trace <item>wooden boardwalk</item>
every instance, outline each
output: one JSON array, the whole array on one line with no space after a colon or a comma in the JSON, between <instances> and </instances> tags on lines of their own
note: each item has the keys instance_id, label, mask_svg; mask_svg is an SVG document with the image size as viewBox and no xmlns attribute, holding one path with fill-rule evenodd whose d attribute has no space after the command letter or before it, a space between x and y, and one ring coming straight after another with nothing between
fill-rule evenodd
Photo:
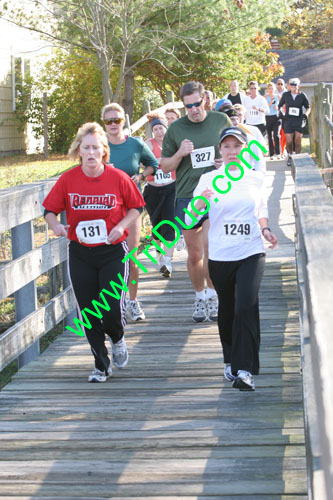
<instances>
[{"instance_id":1,"label":"wooden boardwalk","mask_svg":"<svg viewBox=\"0 0 333 500\"><path fill-rule=\"evenodd\" d=\"M92 368L92 357L86 341L70 333L63 334L37 360L20 370L0 394L0 499L97 500L101 499L194 500L307 499L307 493L297 295L293 241L294 228L291 201L293 182L283 163L271 162L267 177L270 191L270 225L281 242L276 252L269 252L261 292L261 375L255 378L256 391L247 393L233 389L223 378L223 361L216 323L195 324L190 320L193 295L186 271L185 252L175 252L175 272L170 280L162 279L153 267L141 279L140 296L148 321L128 326L126 336L130 354L129 363L125 370L114 370L113 378L104 384L89 384L86 377Z\"/></svg>"}]
</instances>

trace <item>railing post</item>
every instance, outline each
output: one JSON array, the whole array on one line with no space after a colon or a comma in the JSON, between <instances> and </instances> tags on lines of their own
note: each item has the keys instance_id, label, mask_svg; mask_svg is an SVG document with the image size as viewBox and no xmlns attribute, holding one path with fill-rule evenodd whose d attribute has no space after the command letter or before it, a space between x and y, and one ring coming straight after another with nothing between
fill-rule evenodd
<instances>
[{"instance_id":1,"label":"railing post","mask_svg":"<svg viewBox=\"0 0 333 500\"><path fill-rule=\"evenodd\" d=\"M167 91L166 94L166 102L169 103L174 103L174 95L173 91Z\"/></svg>"},{"instance_id":2,"label":"railing post","mask_svg":"<svg viewBox=\"0 0 333 500\"><path fill-rule=\"evenodd\" d=\"M71 286L70 280L68 274L68 259L67 259L61 263L62 275L63 290L69 286L70 284ZM64 328L71 325L76 315L76 311L75 309L71 312L64 318L63 323ZM66 225L67 223L66 217L66 213L64 212L63 211L60 215L60 219L62 224Z\"/></svg>"},{"instance_id":3,"label":"railing post","mask_svg":"<svg viewBox=\"0 0 333 500\"><path fill-rule=\"evenodd\" d=\"M36 286L35 281L32 281L16 292L14 293L16 322L20 321L37 308ZM33 221L29 221L11 229L12 243L12 258L15 259L32 250L33 246ZM18 367L20 368L27 364L39 355L40 351L39 341L36 341L23 353L18 357Z\"/></svg>"},{"instance_id":4,"label":"railing post","mask_svg":"<svg viewBox=\"0 0 333 500\"><path fill-rule=\"evenodd\" d=\"M147 115L146 114L151 112L150 104L148 100L144 100L142 106L142 111L143 115ZM148 122L144 125L145 129L146 138L151 138L152 136L151 128L149 124L149 122Z\"/></svg>"},{"instance_id":5,"label":"railing post","mask_svg":"<svg viewBox=\"0 0 333 500\"><path fill-rule=\"evenodd\" d=\"M130 119L128 114L125 114L125 126L127 129L128 134L129 136L133 135L131 133L131 128Z\"/></svg>"}]
</instances>

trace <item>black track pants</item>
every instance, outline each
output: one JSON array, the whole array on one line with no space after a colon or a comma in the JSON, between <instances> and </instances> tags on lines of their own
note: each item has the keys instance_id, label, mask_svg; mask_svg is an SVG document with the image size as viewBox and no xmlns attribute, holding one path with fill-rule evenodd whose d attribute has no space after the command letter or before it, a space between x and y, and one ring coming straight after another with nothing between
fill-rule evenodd
<instances>
[{"instance_id":1,"label":"black track pants","mask_svg":"<svg viewBox=\"0 0 333 500\"><path fill-rule=\"evenodd\" d=\"M265 254L256 254L239 261L215 261L209 260L209 273L219 298L218 325L225 363L231 363L232 372L236 375L238 370L246 370L255 375L259 373L259 356L260 338L259 305L258 295L265 264Z\"/></svg>"},{"instance_id":2,"label":"black track pants","mask_svg":"<svg viewBox=\"0 0 333 500\"><path fill-rule=\"evenodd\" d=\"M125 323L125 291L119 288L113 289L110 285L110 280L125 288L118 276L119 272L127 285L129 272L129 261L121 263L128 250L127 243L123 242L116 245L105 245L94 247L87 247L71 240L69 246L69 275L78 305L78 318L82 319L82 311L86 308L96 311L92 303L93 299L103 304L100 294L103 288L120 298L115 298L105 293L104 296L111 310L98 309L102 315L100 319L86 311L86 315L91 324L91 329L85 328L86 335L95 359L95 367L102 371L107 370L110 362L105 344L105 333L109 335L114 343L118 342L123 336Z\"/></svg>"},{"instance_id":3,"label":"black track pants","mask_svg":"<svg viewBox=\"0 0 333 500\"><path fill-rule=\"evenodd\" d=\"M280 156L281 151L280 142L280 138L281 122L276 115L266 115L266 128L268 137L269 147L269 155L272 156L275 154Z\"/></svg>"}]
</instances>

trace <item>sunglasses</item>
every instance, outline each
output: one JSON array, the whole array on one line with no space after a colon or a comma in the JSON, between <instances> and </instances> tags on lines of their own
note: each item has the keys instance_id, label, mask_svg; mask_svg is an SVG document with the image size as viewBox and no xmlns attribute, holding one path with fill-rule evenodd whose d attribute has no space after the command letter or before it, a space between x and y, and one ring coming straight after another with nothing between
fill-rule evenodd
<instances>
[{"instance_id":1,"label":"sunglasses","mask_svg":"<svg viewBox=\"0 0 333 500\"><path fill-rule=\"evenodd\" d=\"M125 120L122 118L111 118L109 119L104 119L104 124L106 125L110 125L114 123L115 124L119 124L123 122Z\"/></svg>"},{"instance_id":2,"label":"sunglasses","mask_svg":"<svg viewBox=\"0 0 333 500\"><path fill-rule=\"evenodd\" d=\"M291 83L288 85L293 86L297 86L297 84L295 83Z\"/></svg>"},{"instance_id":3,"label":"sunglasses","mask_svg":"<svg viewBox=\"0 0 333 500\"><path fill-rule=\"evenodd\" d=\"M203 99L202 97L201 101L196 102L192 104L184 104L184 105L187 109L191 109L193 106L197 108L202 104L203 100Z\"/></svg>"}]
</instances>

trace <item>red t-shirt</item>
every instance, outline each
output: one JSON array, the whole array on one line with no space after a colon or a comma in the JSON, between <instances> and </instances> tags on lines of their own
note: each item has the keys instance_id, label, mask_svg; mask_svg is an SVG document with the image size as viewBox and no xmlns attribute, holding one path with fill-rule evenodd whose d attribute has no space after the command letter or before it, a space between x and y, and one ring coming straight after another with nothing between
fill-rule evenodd
<instances>
[{"instance_id":1,"label":"red t-shirt","mask_svg":"<svg viewBox=\"0 0 333 500\"><path fill-rule=\"evenodd\" d=\"M105 165L104 173L97 177L89 177L84 174L80 165L62 174L44 201L43 206L48 210L58 214L65 210L69 226L68 235L69 240L78 241L75 229L79 222L97 219L104 219L106 223L107 233L126 216L128 209L144 207L145 203L140 192L135 184L126 173L109 165ZM128 229L126 229L121 237L112 244L121 243L128 235ZM97 246L102 243L88 245L81 243L87 246Z\"/></svg>"}]
</instances>

